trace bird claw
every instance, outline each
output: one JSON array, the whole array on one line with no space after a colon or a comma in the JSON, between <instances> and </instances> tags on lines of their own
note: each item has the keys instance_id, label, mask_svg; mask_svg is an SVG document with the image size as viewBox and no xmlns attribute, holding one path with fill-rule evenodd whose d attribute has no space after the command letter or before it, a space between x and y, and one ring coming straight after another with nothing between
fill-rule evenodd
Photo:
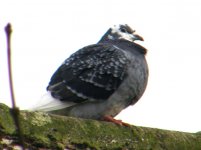
<instances>
[{"instance_id":1,"label":"bird claw","mask_svg":"<svg viewBox=\"0 0 201 150\"><path fill-rule=\"evenodd\" d=\"M131 125L127 123L126 123L121 120L117 120L115 119L111 116L105 116L101 119L104 121L111 122L118 125L123 126L129 127Z\"/></svg>"}]
</instances>

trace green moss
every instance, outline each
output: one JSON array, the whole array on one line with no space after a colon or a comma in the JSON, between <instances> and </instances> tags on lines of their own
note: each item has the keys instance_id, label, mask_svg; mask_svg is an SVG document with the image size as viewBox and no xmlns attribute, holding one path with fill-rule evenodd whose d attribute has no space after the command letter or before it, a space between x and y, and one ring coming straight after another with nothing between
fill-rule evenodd
<instances>
[{"instance_id":1,"label":"green moss","mask_svg":"<svg viewBox=\"0 0 201 150\"><path fill-rule=\"evenodd\" d=\"M111 150L110 149L120 150L125 149L160 150L166 149L169 150L175 149L179 150L200 149L201 145L201 133L188 133L172 131L141 127L132 126L130 127L124 127L116 125L111 123L92 120L83 119L68 117L52 115L40 112L30 112L24 111L20 113L20 119L21 127L23 131L23 135L25 140L26 146L32 149L45 148L58 149L62 149L66 148L71 149L96 149L100 150L105 149ZM11 139L16 136L15 135L13 122L9 112L9 108L4 105L0 105L0 125L1 137L10 135ZM0 142L0 147L2 146Z\"/></svg>"},{"instance_id":2,"label":"green moss","mask_svg":"<svg viewBox=\"0 0 201 150\"><path fill-rule=\"evenodd\" d=\"M51 120L51 116L50 118L49 114L42 112L33 112L31 116L29 115L28 117L26 113L21 113L21 114L23 117L23 119L28 120L28 118L30 122L31 120L31 124L35 126L46 126L44 125L48 124L52 122Z\"/></svg>"},{"instance_id":3,"label":"green moss","mask_svg":"<svg viewBox=\"0 0 201 150\"><path fill-rule=\"evenodd\" d=\"M0 133L4 132L2 133L12 134L15 130L15 125L14 125L12 116L10 115L10 111L9 107L3 104L1 104L0 107L0 115L1 113L0 118L0 124L1 122L0 127Z\"/></svg>"}]
</instances>

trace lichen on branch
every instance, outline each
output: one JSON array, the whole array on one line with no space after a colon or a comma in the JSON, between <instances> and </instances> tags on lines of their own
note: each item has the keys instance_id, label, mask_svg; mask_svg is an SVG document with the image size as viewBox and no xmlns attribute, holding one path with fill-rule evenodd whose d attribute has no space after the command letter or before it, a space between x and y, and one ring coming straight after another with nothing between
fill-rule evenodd
<instances>
[{"instance_id":1,"label":"lichen on branch","mask_svg":"<svg viewBox=\"0 0 201 150\"><path fill-rule=\"evenodd\" d=\"M38 112L20 111L20 120L21 124L22 132L25 142L25 147L29 149L37 149L41 148L46 149L85 149L92 150L96 149L100 150L105 149L125 150L130 149L150 149L148 150L154 149L161 150L165 149L170 150L199 150L201 147L201 133L189 133L165 130L143 127L132 126L128 127L120 126L111 123L93 120L82 119L62 116L52 115L42 112ZM18 138L16 134L15 127L12 117L10 114L10 108L3 104L0 104L0 149L7 148L12 148L15 146L20 146Z\"/></svg>"}]
</instances>

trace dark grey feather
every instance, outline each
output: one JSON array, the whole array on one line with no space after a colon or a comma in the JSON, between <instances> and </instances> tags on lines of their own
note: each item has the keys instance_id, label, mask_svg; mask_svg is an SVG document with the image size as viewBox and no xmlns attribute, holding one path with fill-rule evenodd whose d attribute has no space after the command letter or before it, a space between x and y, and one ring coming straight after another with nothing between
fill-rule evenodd
<instances>
[{"instance_id":1,"label":"dark grey feather","mask_svg":"<svg viewBox=\"0 0 201 150\"><path fill-rule=\"evenodd\" d=\"M56 98L69 101L75 101L66 96L66 91L70 91L69 90L78 96L84 99L92 99L101 100L106 99L118 88L122 81L126 76L127 65L129 61L125 55L125 53L119 48L110 44L95 44L83 48L78 51L70 56L59 68L52 77L50 82L48 88L53 94L52 95Z\"/></svg>"}]
</instances>

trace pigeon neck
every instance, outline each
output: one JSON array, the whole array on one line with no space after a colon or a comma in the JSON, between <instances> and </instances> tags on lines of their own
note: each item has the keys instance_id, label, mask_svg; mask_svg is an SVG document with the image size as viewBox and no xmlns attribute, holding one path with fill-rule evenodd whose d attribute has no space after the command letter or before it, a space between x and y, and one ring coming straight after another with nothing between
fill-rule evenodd
<instances>
[{"instance_id":1,"label":"pigeon neck","mask_svg":"<svg viewBox=\"0 0 201 150\"><path fill-rule=\"evenodd\" d=\"M111 41L111 38L110 40L108 36L110 35L111 31L111 29L109 29L102 37L98 43L102 43L106 42Z\"/></svg>"},{"instance_id":2,"label":"pigeon neck","mask_svg":"<svg viewBox=\"0 0 201 150\"><path fill-rule=\"evenodd\" d=\"M136 52L137 51L140 53L145 55L147 52L146 48L145 48L142 46L134 42L131 42L123 39L117 40L113 40L107 39L105 40L100 40L99 43L102 43L115 45L123 49L127 49L133 51L134 48Z\"/></svg>"}]
</instances>

